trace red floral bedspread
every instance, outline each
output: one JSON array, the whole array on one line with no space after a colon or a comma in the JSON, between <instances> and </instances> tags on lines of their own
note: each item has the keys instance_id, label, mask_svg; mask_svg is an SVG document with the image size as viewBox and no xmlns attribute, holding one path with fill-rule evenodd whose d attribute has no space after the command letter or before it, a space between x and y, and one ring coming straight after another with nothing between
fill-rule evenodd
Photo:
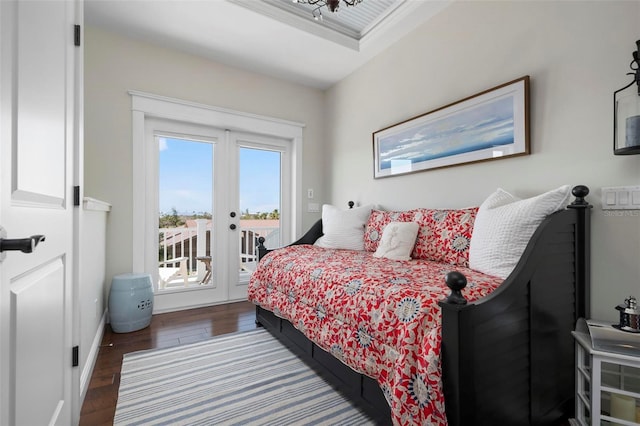
<instances>
[{"instance_id":1,"label":"red floral bedspread","mask_svg":"<svg viewBox=\"0 0 640 426\"><path fill-rule=\"evenodd\" d=\"M372 257L372 252L326 249L308 245L297 245L273 251L261 260L251 279L248 292L249 300L286 319L318 345L355 370L377 379L390 405L394 425L446 425L445 406L441 382L440 349L441 314L437 302L450 294L443 277L452 270L458 270L467 276L468 287L462 292L470 302L488 294L502 283L503 279L485 275L466 268L423 260L397 261Z\"/></svg>"}]
</instances>

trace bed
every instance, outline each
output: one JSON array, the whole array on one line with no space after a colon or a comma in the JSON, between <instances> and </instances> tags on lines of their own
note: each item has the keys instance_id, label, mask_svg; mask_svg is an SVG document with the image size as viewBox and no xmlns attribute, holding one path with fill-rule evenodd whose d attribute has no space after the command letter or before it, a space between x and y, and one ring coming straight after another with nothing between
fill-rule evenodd
<instances>
[{"instance_id":1,"label":"bed","mask_svg":"<svg viewBox=\"0 0 640 426\"><path fill-rule=\"evenodd\" d=\"M312 245L323 233L322 221L317 222L303 237L284 250L270 251L263 246L259 247L261 261L250 285L250 298L256 305L256 321L276 336L359 406L378 424L522 425L559 424L572 416L574 403L574 350L570 333L578 317L587 317L589 304L589 205L584 198L589 192L585 186L577 186L572 191L575 198L567 208L547 216L534 232L513 270L506 278L497 279L468 268L433 262L400 262L398 267L407 271L386 272L395 278L406 279L401 287L414 295L401 294L396 306L407 299L402 315L412 316L418 289L407 289L413 277L425 275L441 277L418 286L429 291L438 303L420 307L421 323L410 327L417 349L410 353L394 342L407 337L402 320L385 316L384 309L375 309L396 296L397 282L381 290L367 288L367 278L355 284L344 283L342 290L366 295L348 299L353 305L335 313L327 299L338 299L335 288L319 297L309 290L314 268L320 263L338 282L344 270L357 271L362 264L369 275L380 275L388 268L366 253L349 253L343 250L321 250ZM281 279L260 274L272 264L281 264L276 275L292 274L310 281L290 293L274 291L274 283ZM342 331L341 322L325 325L324 316L362 325L374 321L373 326L364 326L355 332ZM288 299L300 299L310 303L289 305ZM324 323L324 328L312 329L313 322ZM405 268L409 263L417 269ZM367 345L376 347L367 352ZM410 379L421 376L420 382Z\"/></svg>"}]
</instances>

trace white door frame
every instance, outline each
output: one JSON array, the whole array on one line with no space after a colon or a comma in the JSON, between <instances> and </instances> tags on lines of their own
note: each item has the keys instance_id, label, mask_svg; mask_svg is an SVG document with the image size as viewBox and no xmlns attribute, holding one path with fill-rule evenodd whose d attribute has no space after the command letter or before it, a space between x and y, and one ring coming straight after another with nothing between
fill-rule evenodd
<instances>
[{"instance_id":1,"label":"white door frame","mask_svg":"<svg viewBox=\"0 0 640 426\"><path fill-rule=\"evenodd\" d=\"M266 135L291 141L292 150L290 161L292 192L288 205L283 205L281 209L293 212L289 227L282 230L282 243L289 243L301 230L302 199L301 195L302 135L304 124L275 118L247 113L136 91L129 91L132 103L133 195L133 227L132 231L133 249L132 272L147 272L145 251L146 241L157 237L157 220L153 222L154 215L149 215L149 205L148 196L157 189L151 187L154 181L149 179L150 173L148 166L151 160L149 150L145 148L145 122L150 118L159 118L235 131Z\"/></svg>"},{"instance_id":2,"label":"white door frame","mask_svg":"<svg viewBox=\"0 0 640 426\"><path fill-rule=\"evenodd\" d=\"M72 291L73 295L72 344L79 347L79 366L73 369L71 395L72 424L79 424L82 405L90 380L90 375L97 357L87 357L86 363L82 365L83 354L88 352L91 348L81 346L82 336L87 334L81 323L81 304L80 295L82 259L81 234L84 218L84 210L82 204L84 197L84 19L84 1L75 1L75 24L78 25L80 46L76 46L74 58L74 91L75 99L74 124L73 185L78 188L77 199L80 205L75 206L73 214L73 270Z\"/></svg>"}]
</instances>

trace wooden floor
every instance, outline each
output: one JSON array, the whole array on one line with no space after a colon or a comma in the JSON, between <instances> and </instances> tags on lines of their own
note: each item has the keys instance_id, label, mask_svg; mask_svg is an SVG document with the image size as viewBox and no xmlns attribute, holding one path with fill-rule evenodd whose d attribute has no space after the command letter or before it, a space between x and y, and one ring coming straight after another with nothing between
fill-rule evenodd
<instances>
[{"instance_id":1,"label":"wooden floor","mask_svg":"<svg viewBox=\"0 0 640 426\"><path fill-rule=\"evenodd\" d=\"M218 335L255 328L255 306L248 301L170 313L154 315L149 327L132 333L115 334L107 324L96 363L81 411L80 424L89 426L112 425L116 406L123 354L141 350L166 347L195 342Z\"/></svg>"}]
</instances>

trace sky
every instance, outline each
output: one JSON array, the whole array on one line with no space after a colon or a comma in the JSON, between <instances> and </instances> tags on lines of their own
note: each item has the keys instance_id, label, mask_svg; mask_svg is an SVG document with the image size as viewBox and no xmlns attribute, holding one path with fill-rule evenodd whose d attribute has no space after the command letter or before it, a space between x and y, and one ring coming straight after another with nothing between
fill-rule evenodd
<instances>
[{"instance_id":1,"label":"sky","mask_svg":"<svg viewBox=\"0 0 640 426\"><path fill-rule=\"evenodd\" d=\"M170 213L174 207L180 215L205 212L212 213L213 163L213 153L214 145L210 143L167 138L159 138L159 212ZM269 212L279 208L279 201L280 152L244 148L240 149L239 161L240 165L240 212L244 212L248 209L250 213ZM218 177L224 182L230 180L225 176Z\"/></svg>"}]
</instances>

